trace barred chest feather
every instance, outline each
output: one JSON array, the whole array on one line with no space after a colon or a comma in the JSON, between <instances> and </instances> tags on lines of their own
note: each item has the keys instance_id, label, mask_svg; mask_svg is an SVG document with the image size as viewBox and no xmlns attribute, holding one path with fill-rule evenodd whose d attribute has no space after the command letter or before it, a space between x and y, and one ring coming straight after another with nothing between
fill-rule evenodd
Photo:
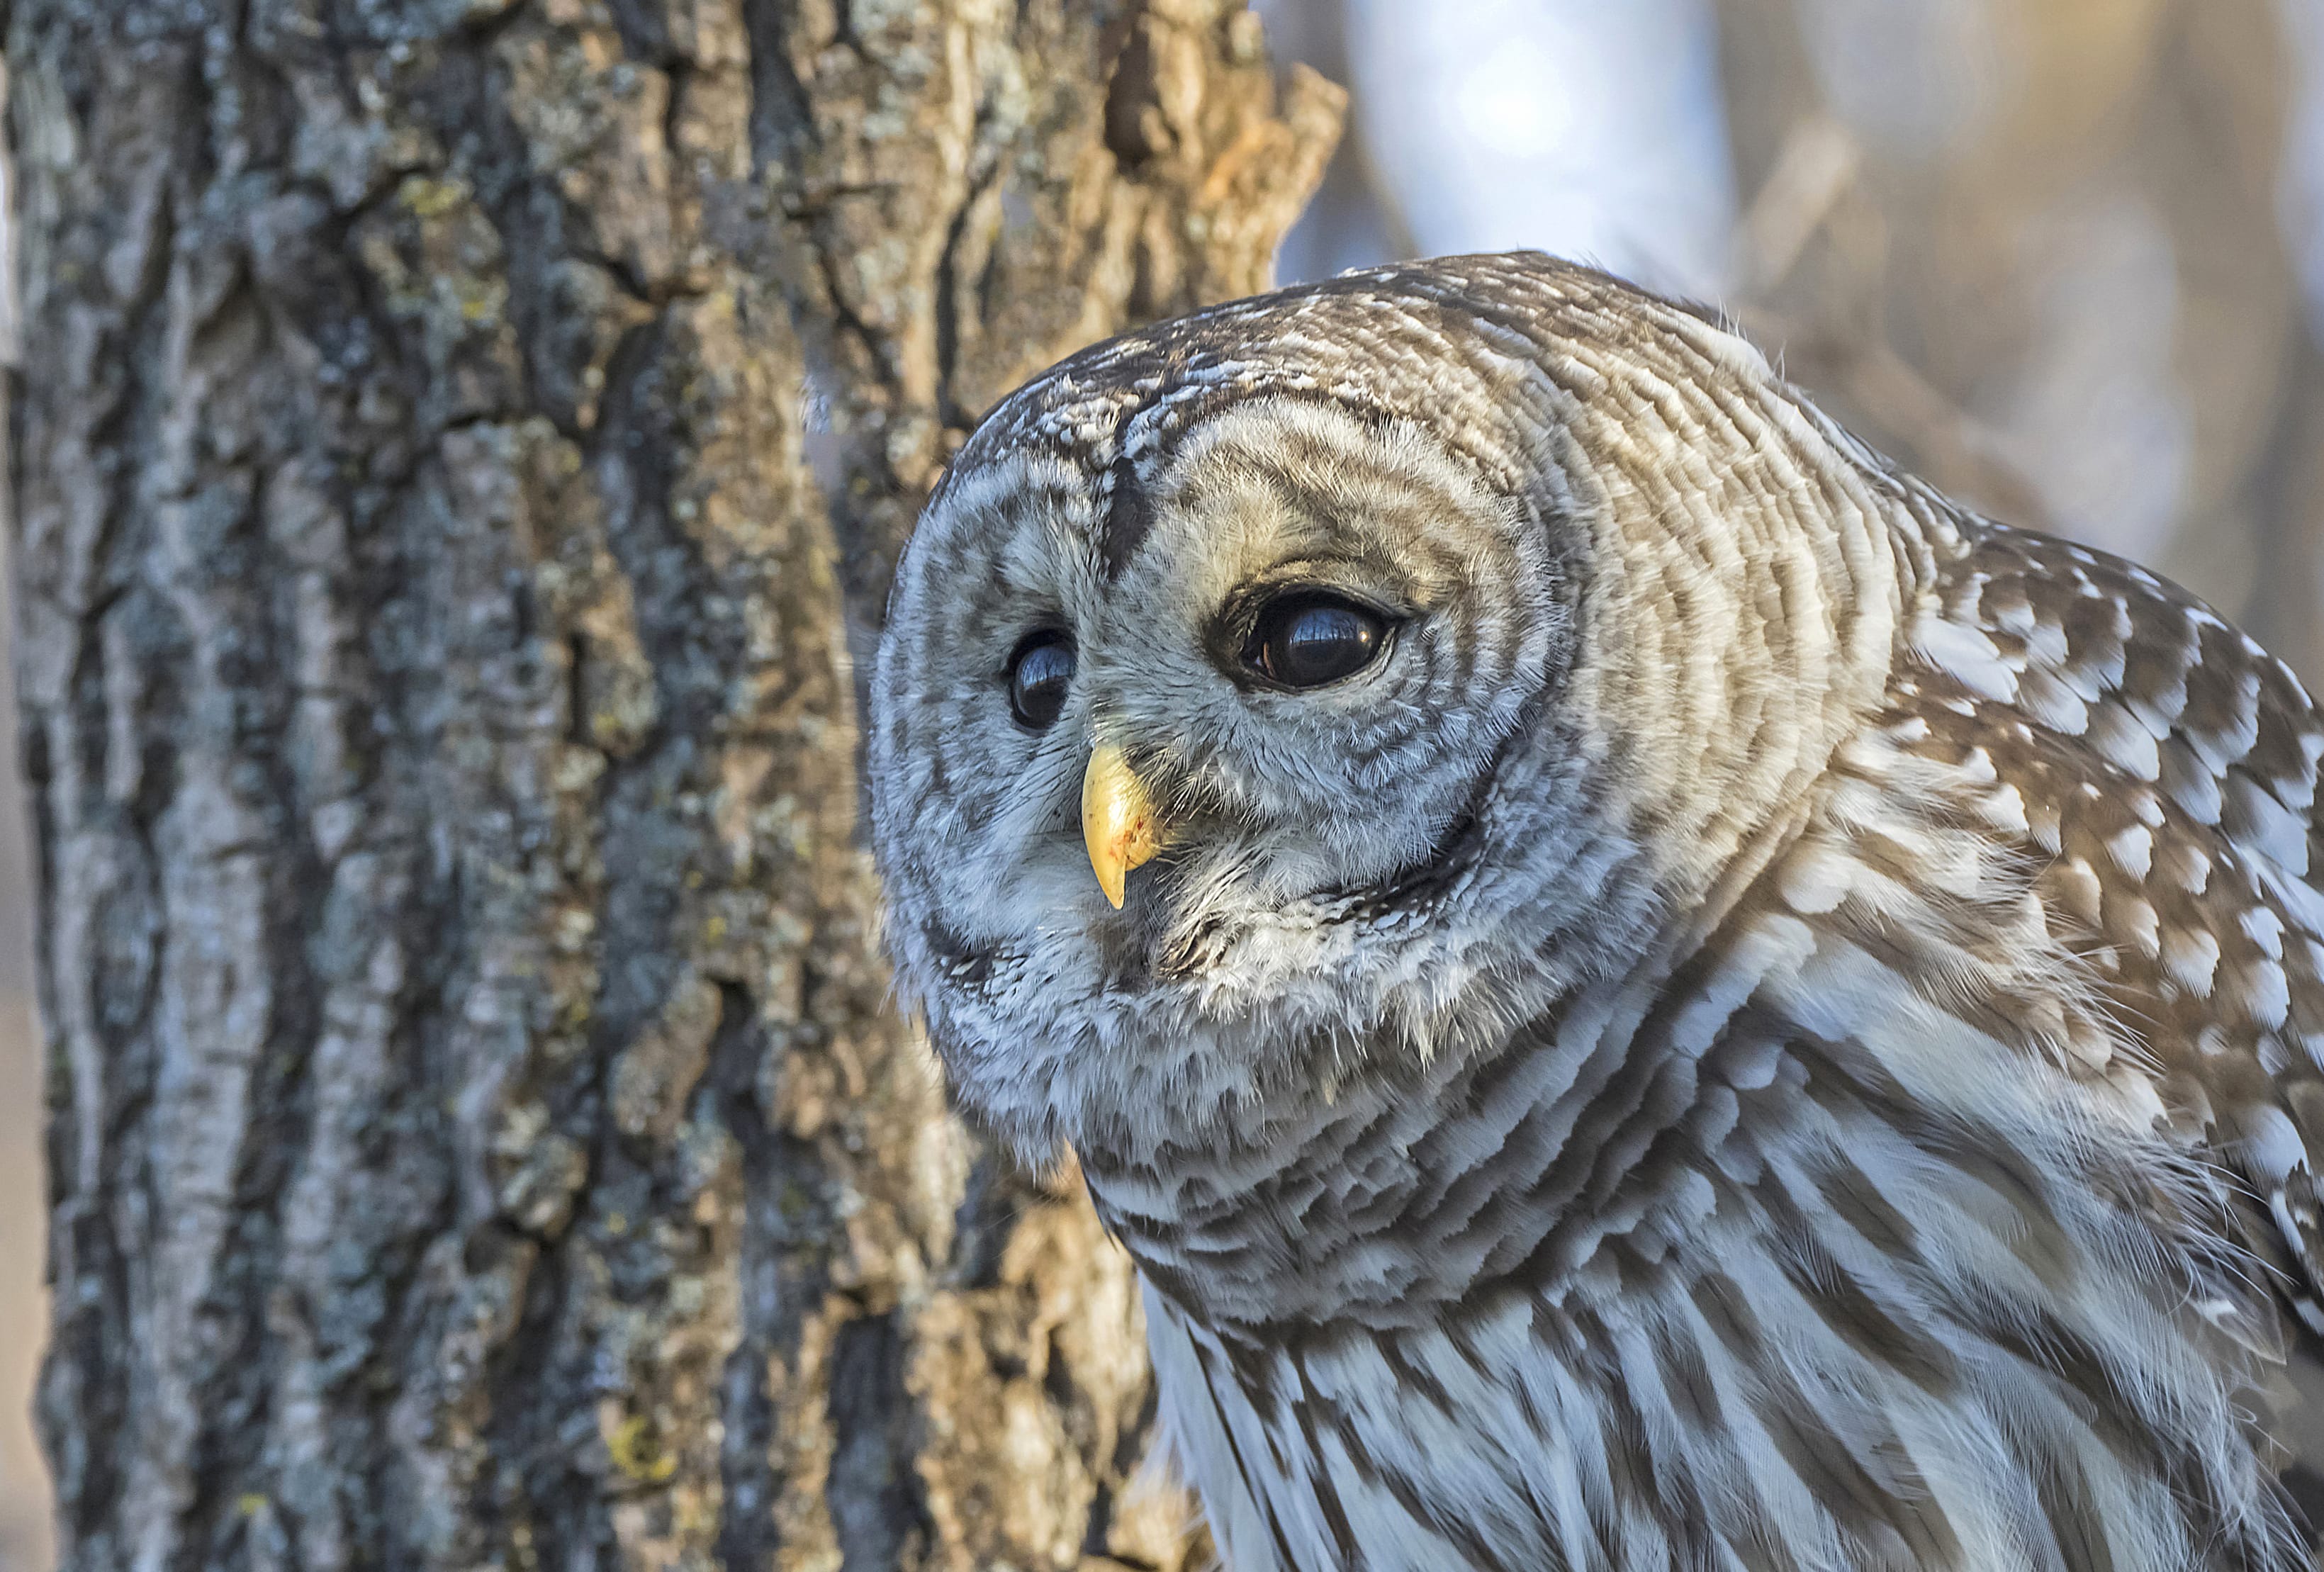
<instances>
[{"instance_id":1,"label":"barred chest feather","mask_svg":"<svg viewBox=\"0 0 2324 1572\"><path fill-rule=\"evenodd\" d=\"M2315 1565L2284 1478L2321 1456L2312 1337L2316 1213L2309 1159L2324 1130L2324 845L2312 823L2324 726L2289 674L2225 625L2136 570L1998 530L1976 536L1913 628L1885 709L1838 753L1812 798L1748 846L1707 908L1637 971L1583 989L1489 1050L1437 1059L1400 1087L1353 1093L1290 1139L1185 1168L1090 1172L1099 1206L1142 1265L1165 1416L1234 1572L1428 1568L1964 1568L1982 1572L2284 1568Z\"/></svg>"}]
</instances>

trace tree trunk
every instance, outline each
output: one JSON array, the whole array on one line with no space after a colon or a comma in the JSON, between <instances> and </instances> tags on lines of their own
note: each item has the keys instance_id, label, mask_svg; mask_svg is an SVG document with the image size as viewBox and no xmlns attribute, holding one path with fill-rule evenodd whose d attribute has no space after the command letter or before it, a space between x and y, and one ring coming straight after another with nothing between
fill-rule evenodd
<instances>
[{"instance_id":1,"label":"tree trunk","mask_svg":"<svg viewBox=\"0 0 2324 1572\"><path fill-rule=\"evenodd\" d=\"M925 1048L888 1009L856 814L853 681L897 547L945 458L985 407L1042 363L1132 320L1258 289L1337 131L1337 89L1296 74L1278 106L1254 20L1230 0L17 0L7 36L23 188L25 360L14 421L23 727L40 848L56 1333L39 1401L68 1567L1182 1567L1185 1504L1132 1486L1152 1408L1132 1281L1070 1179L1010 1174L950 1123Z\"/></svg>"}]
</instances>

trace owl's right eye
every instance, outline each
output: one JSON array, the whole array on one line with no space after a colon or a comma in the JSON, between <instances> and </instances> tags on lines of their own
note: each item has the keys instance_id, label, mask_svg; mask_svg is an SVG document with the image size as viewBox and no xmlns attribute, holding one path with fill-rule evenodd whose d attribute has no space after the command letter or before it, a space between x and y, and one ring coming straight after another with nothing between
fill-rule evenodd
<instances>
[{"instance_id":1,"label":"owl's right eye","mask_svg":"<svg viewBox=\"0 0 2324 1572\"><path fill-rule=\"evenodd\" d=\"M1062 632L1049 630L1031 634L1018 646L1009 663L1008 678L1011 712L1018 722L1035 730L1045 729L1056 720L1065 701L1075 666L1075 653L1070 639Z\"/></svg>"}]
</instances>

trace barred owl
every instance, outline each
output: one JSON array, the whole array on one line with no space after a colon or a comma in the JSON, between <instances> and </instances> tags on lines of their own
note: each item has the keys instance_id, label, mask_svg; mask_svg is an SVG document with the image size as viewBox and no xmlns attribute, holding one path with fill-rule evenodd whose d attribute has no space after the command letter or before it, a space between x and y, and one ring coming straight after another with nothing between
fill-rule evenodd
<instances>
[{"instance_id":1,"label":"barred owl","mask_svg":"<svg viewBox=\"0 0 2324 1572\"><path fill-rule=\"evenodd\" d=\"M2324 717L2285 665L2182 591L2127 562L1973 516L1852 440L1713 316L1535 254L1394 266L1221 307L1083 352L1019 390L973 433L899 563L868 712L873 842L890 902L888 943L964 1110L1034 1161L1068 1149L1142 1280L1163 1424L1233 1572L1484 1568L2280 1569L2310 1566L2306 1460L2324 1459L2324 1225L2315 1175L2324 1140Z\"/></svg>"}]
</instances>

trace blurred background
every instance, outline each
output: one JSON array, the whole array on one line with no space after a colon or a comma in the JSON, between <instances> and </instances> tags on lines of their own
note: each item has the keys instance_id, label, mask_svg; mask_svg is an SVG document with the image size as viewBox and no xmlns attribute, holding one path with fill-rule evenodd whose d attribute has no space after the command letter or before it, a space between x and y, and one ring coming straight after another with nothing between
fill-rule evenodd
<instances>
[{"instance_id":1,"label":"blurred background","mask_svg":"<svg viewBox=\"0 0 2324 1572\"><path fill-rule=\"evenodd\" d=\"M2194 588L2307 675L2324 680L2324 0L1259 0L1279 59L1301 59L1352 89L1350 135L1312 212L1286 246L1281 276L1307 279L1402 255L1527 246L1554 251L1725 309L1847 425L1945 489L1997 517L2070 536L2144 561Z\"/></svg>"},{"instance_id":2,"label":"blurred background","mask_svg":"<svg viewBox=\"0 0 2324 1572\"><path fill-rule=\"evenodd\" d=\"M1259 0L1280 63L1301 60L1353 89L1350 134L1312 211L1286 245L1278 273L1288 282L1412 254L1530 246L1573 256L1724 308L1829 408L1877 446L1985 512L2136 557L2191 587L2291 661L2313 686L2324 680L2324 0ZM28 899L0 899L0 1572L42 1572L42 1488L25 1418L42 1323L38 1054L31 1026ZM0 809L0 894L30 890L21 810L11 786ZM13 703L0 698L0 745L14 736ZM0 356L14 340L0 300Z\"/></svg>"}]
</instances>

